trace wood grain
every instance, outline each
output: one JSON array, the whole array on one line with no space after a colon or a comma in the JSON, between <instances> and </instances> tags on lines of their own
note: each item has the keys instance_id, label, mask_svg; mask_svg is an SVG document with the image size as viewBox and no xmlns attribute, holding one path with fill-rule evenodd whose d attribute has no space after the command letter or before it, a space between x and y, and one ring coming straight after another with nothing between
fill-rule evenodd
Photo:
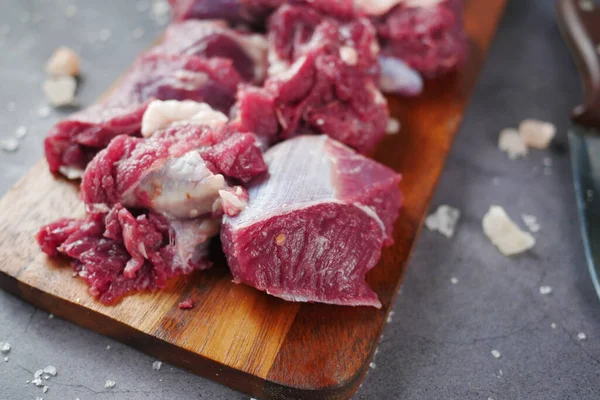
<instances>
[{"instance_id":1,"label":"wood grain","mask_svg":"<svg viewBox=\"0 0 600 400\"><path fill-rule=\"evenodd\" d=\"M402 173L404 177L401 185L405 198L405 206L395 228L395 246L385 249L380 264L369 273L367 281L377 293L383 305L381 310L363 307L352 308L326 305L288 303L242 285L233 284L223 259L217 260L213 269L172 281L165 291L127 297L116 306L105 306L91 299L84 283L74 277L66 259L50 259L41 253L33 237L40 226L61 217L84 215L75 185L49 175L45 161L40 161L9 192L0 202L0 286L41 308L83 326L131 345L153 356L215 380L256 397L274 399L345 399L352 395L366 373L390 308L393 303L428 205L505 4L505 0L466 0L465 26L471 40L469 63L458 73L428 83L424 94L416 99L390 99L391 111L403 124L401 134L387 137L375 155L376 159ZM178 302L189 296L194 297L196 308L186 311L178 310Z\"/></svg>"}]
</instances>

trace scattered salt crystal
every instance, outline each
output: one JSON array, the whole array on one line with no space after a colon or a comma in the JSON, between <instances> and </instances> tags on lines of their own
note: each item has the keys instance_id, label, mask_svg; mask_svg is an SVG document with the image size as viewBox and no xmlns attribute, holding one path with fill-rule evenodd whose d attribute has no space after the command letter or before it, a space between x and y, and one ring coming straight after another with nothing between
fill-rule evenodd
<instances>
[{"instance_id":1,"label":"scattered salt crystal","mask_svg":"<svg viewBox=\"0 0 600 400\"><path fill-rule=\"evenodd\" d=\"M78 53L67 47L63 46L56 49L46 64L46 72L49 74L54 76L67 75L75 76L79 74L79 67L80 63Z\"/></svg>"},{"instance_id":2,"label":"scattered salt crystal","mask_svg":"<svg viewBox=\"0 0 600 400\"><path fill-rule=\"evenodd\" d=\"M170 8L169 4L166 1L162 0L155 0L152 6L152 14L157 18L163 18L167 16L169 12Z\"/></svg>"},{"instance_id":3,"label":"scattered salt crystal","mask_svg":"<svg viewBox=\"0 0 600 400\"><path fill-rule=\"evenodd\" d=\"M112 35L112 32L108 29L102 29L99 33L98 37L100 41L104 41L105 42L109 40Z\"/></svg>"},{"instance_id":4,"label":"scattered salt crystal","mask_svg":"<svg viewBox=\"0 0 600 400\"><path fill-rule=\"evenodd\" d=\"M0 150L2 150L6 152L14 152L18 149L19 145L18 139L14 138L6 138L4 139L0 139Z\"/></svg>"},{"instance_id":5,"label":"scattered salt crystal","mask_svg":"<svg viewBox=\"0 0 600 400\"><path fill-rule=\"evenodd\" d=\"M77 272L73 272L72 275L72 277L77 277L78 275L78 273Z\"/></svg>"},{"instance_id":6,"label":"scattered salt crystal","mask_svg":"<svg viewBox=\"0 0 600 400\"><path fill-rule=\"evenodd\" d=\"M527 146L542 149L548 148L550 143L556 134L556 128L552 123L531 119L523 120L519 127L519 134Z\"/></svg>"},{"instance_id":7,"label":"scattered salt crystal","mask_svg":"<svg viewBox=\"0 0 600 400\"><path fill-rule=\"evenodd\" d=\"M66 18L73 18L77 13L77 7L74 5L70 5L66 7L64 13Z\"/></svg>"},{"instance_id":8,"label":"scattered salt crystal","mask_svg":"<svg viewBox=\"0 0 600 400\"><path fill-rule=\"evenodd\" d=\"M15 134L15 138L16 136L19 140L20 139L26 136L28 131L27 132L27 127L23 126L20 126L16 129Z\"/></svg>"},{"instance_id":9,"label":"scattered salt crystal","mask_svg":"<svg viewBox=\"0 0 600 400\"><path fill-rule=\"evenodd\" d=\"M52 376L56 376L57 374L57 370L55 366L49 365L43 369L43 372Z\"/></svg>"},{"instance_id":10,"label":"scattered salt crystal","mask_svg":"<svg viewBox=\"0 0 600 400\"><path fill-rule=\"evenodd\" d=\"M79 303L80 303L80 298L76 298L76 302Z\"/></svg>"},{"instance_id":11,"label":"scattered salt crystal","mask_svg":"<svg viewBox=\"0 0 600 400\"><path fill-rule=\"evenodd\" d=\"M552 287L548 286L541 286L539 289L540 294L544 295L548 295L552 293Z\"/></svg>"},{"instance_id":12,"label":"scattered salt crystal","mask_svg":"<svg viewBox=\"0 0 600 400\"><path fill-rule=\"evenodd\" d=\"M48 319L54 319L54 314L49 314L48 317Z\"/></svg>"},{"instance_id":13,"label":"scattered salt crystal","mask_svg":"<svg viewBox=\"0 0 600 400\"><path fill-rule=\"evenodd\" d=\"M116 386L116 382L111 380L106 380L105 383L104 387L107 388L114 388Z\"/></svg>"},{"instance_id":14,"label":"scattered salt crystal","mask_svg":"<svg viewBox=\"0 0 600 400\"><path fill-rule=\"evenodd\" d=\"M47 118L51 113L51 109L47 106L43 106L39 108L38 113L38 117L43 118Z\"/></svg>"},{"instance_id":15,"label":"scattered salt crystal","mask_svg":"<svg viewBox=\"0 0 600 400\"><path fill-rule=\"evenodd\" d=\"M579 334L578 332L577 339L580 340L586 340L587 337L585 333L581 332Z\"/></svg>"},{"instance_id":16,"label":"scattered salt crystal","mask_svg":"<svg viewBox=\"0 0 600 400\"><path fill-rule=\"evenodd\" d=\"M35 400L44 400L43 397L36 397Z\"/></svg>"},{"instance_id":17,"label":"scattered salt crystal","mask_svg":"<svg viewBox=\"0 0 600 400\"><path fill-rule=\"evenodd\" d=\"M138 12L145 12L149 10L150 6L149 2L146 0L138 0L136 4L136 8Z\"/></svg>"},{"instance_id":18,"label":"scattered salt crystal","mask_svg":"<svg viewBox=\"0 0 600 400\"><path fill-rule=\"evenodd\" d=\"M432 231L437 231L448 238L451 238L454 234L455 229L460 216L460 211L447 205L440 205L436 212L428 216L425 222L427 228Z\"/></svg>"},{"instance_id":19,"label":"scattered salt crystal","mask_svg":"<svg viewBox=\"0 0 600 400\"><path fill-rule=\"evenodd\" d=\"M502 377L503 376L503 372L501 368L499 371L499 376Z\"/></svg>"},{"instance_id":20,"label":"scattered salt crystal","mask_svg":"<svg viewBox=\"0 0 600 400\"><path fill-rule=\"evenodd\" d=\"M539 232L541 228L535 216L526 214L522 214L521 216L523 221L530 231L536 233L534 232Z\"/></svg>"},{"instance_id":21,"label":"scattered salt crystal","mask_svg":"<svg viewBox=\"0 0 600 400\"><path fill-rule=\"evenodd\" d=\"M544 166L547 167L551 167L553 162L552 163L552 159L549 157L545 157L543 161Z\"/></svg>"},{"instance_id":22,"label":"scattered salt crystal","mask_svg":"<svg viewBox=\"0 0 600 400\"><path fill-rule=\"evenodd\" d=\"M376 364L373 362L371 362L369 366L370 366L371 369L375 369L376 368Z\"/></svg>"},{"instance_id":23,"label":"scattered salt crystal","mask_svg":"<svg viewBox=\"0 0 600 400\"><path fill-rule=\"evenodd\" d=\"M43 393L47 393L49 389L48 386L43 386Z\"/></svg>"},{"instance_id":24,"label":"scattered salt crystal","mask_svg":"<svg viewBox=\"0 0 600 400\"><path fill-rule=\"evenodd\" d=\"M152 365L152 369L156 371L160 370L162 366L162 362L158 361L154 361Z\"/></svg>"},{"instance_id":25,"label":"scattered salt crystal","mask_svg":"<svg viewBox=\"0 0 600 400\"><path fill-rule=\"evenodd\" d=\"M493 349L495 350L491 350L491 353L494 358L499 359L501 357L501 353L497 350Z\"/></svg>"},{"instance_id":26,"label":"scattered salt crystal","mask_svg":"<svg viewBox=\"0 0 600 400\"><path fill-rule=\"evenodd\" d=\"M30 18L31 18L31 14L27 12L23 12L20 16L20 20L22 23L26 23L29 22Z\"/></svg>"},{"instance_id":27,"label":"scattered salt crystal","mask_svg":"<svg viewBox=\"0 0 600 400\"><path fill-rule=\"evenodd\" d=\"M6 354L10 352L11 348L11 347L10 343L6 342L0 342L0 351L2 354Z\"/></svg>"},{"instance_id":28,"label":"scattered salt crystal","mask_svg":"<svg viewBox=\"0 0 600 400\"><path fill-rule=\"evenodd\" d=\"M535 239L528 233L523 231L511 220L502 207L492 205L483 219L482 224L484 232L490 240L500 251L503 255L508 256L518 254L532 248L535 244Z\"/></svg>"},{"instance_id":29,"label":"scattered salt crystal","mask_svg":"<svg viewBox=\"0 0 600 400\"><path fill-rule=\"evenodd\" d=\"M397 119L393 118L389 118L386 130L386 133L391 135L396 134L400 131L401 126L399 121Z\"/></svg>"},{"instance_id":30,"label":"scattered salt crystal","mask_svg":"<svg viewBox=\"0 0 600 400\"><path fill-rule=\"evenodd\" d=\"M132 33L132 37L135 39L137 39L141 38L144 34L145 32L143 28L139 27L138 27L134 29Z\"/></svg>"},{"instance_id":31,"label":"scattered salt crystal","mask_svg":"<svg viewBox=\"0 0 600 400\"><path fill-rule=\"evenodd\" d=\"M552 322L554 323L551 323L551 327L552 329L556 329L557 326L556 323Z\"/></svg>"},{"instance_id":32,"label":"scattered salt crystal","mask_svg":"<svg viewBox=\"0 0 600 400\"><path fill-rule=\"evenodd\" d=\"M387 323L391 323L392 322L392 318L394 314L394 311L391 311L388 316L387 321ZM378 350L377 348L376 352L377 354L377 350Z\"/></svg>"},{"instance_id":33,"label":"scattered salt crystal","mask_svg":"<svg viewBox=\"0 0 600 400\"><path fill-rule=\"evenodd\" d=\"M525 156L528 153L527 146L517 130L510 128L502 130L499 136L498 145L499 149L507 153L510 159L514 159Z\"/></svg>"},{"instance_id":34,"label":"scattered salt crystal","mask_svg":"<svg viewBox=\"0 0 600 400\"><path fill-rule=\"evenodd\" d=\"M38 378L39 377L44 373L43 369L39 369L41 370L37 370L34 374L34 378Z\"/></svg>"},{"instance_id":35,"label":"scattered salt crystal","mask_svg":"<svg viewBox=\"0 0 600 400\"><path fill-rule=\"evenodd\" d=\"M46 80L43 85L43 89L47 99L51 105L58 107L72 104L74 100L76 88L76 80L71 76L58 76L60 77L51 78Z\"/></svg>"},{"instance_id":36,"label":"scattered salt crystal","mask_svg":"<svg viewBox=\"0 0 600 400\"><path fill-rule=\"evenodd\" d=\"M9 361L9 357L4 357L4 362L8 362Z\"/></svg>"},{"instance_id":37,"label":"scattered salt crystal","mask_svg":"<svg viewBox=\"0 0 600 400\"><path fill-rule=\"evenodd\" d=\"M41 387L44 386L43 382L41 378L42 377L36 377L30 382L33 384L37 387Z\"/></svg>"},{"instance_id":38,"label":"scattered salt crystal","mask_svg":"<svg viewBox=\"0 0 600 400\"><path fill-rule=\"evenodd\" d=\"M110 344L107 344L106 346L106 350L110 350Z\"/></svg>"},{"instance_id":39,"label":"scattered salt crystal","mask_svg":"<svg viewBox=\"0 0 600 400\"><path fill-rule=\"evenodd\" d=\"M451 283L455 285L458 284L459 280L455 277L451 277L450 282L451 280Z\"/></svg>"}]
</instances>

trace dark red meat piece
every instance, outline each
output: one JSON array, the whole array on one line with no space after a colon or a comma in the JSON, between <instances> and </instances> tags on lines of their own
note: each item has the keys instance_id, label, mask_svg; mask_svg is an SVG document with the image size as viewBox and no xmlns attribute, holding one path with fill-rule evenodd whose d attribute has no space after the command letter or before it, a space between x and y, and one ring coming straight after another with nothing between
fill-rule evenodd
<instances>
[{"instance_id":1,"label":"dark red meat piece","mask_svg":"<svg viewBox=\"0 0 600 400\"><path fill-rule=\"evenodd\" d=\"M179 303L179 308L183 310L191 309L193 308L195 304L193 299L191 298L187 298L187 299Z\"/></svg>"},{"instance_id":2,"label":"dark red meat piece","mask_svg":"<svg viewBox=\"0 0 600 400\"><path fill-rule=\"evenodd\" d=\"M46 158L53 173L59 172L76 177L76 171L81 171L99 150L107 146L110 141L118 134L139 135L142 117L150 99L166 99L204 101L216 108L227 111L234 101L237 85L243 81L229 60L216 58L208 60L193 56L156 53L151 53L139 57L118 87L105 101L73 115L55 125L50 131L45 141Z\"/></svg>"},{"instance_id":3,"label":"dark red meat piece","mask_svg":"<svg viewBox=\"0 0 600 400\"><path fill-rule=\"evenodd\" d=\"M259 28L264 22L269 13L278 6L284 3L286 0L183 0L168 0L172 8L174 20L178 21L189 19L223 19L235 24L243 23L252 25Z\"/></svg>"},{"instance_id":4,"label":"dark red meat piece","mask_svg":"<svg viewBox=\"0 0 600 400\"><path fill-rule=\"evenodd\" d=\"M401 195L398 186L401 177L390 169L356 153L347 147L326 136L310 135L287 140L273 147L264 154L269 168L269 177L261 177L248 186L249 206L235 217L226 217L221 231L221 241L235 282L244 283L278 297L292 301L319 302L344 305L381 307L376 295L365 283L365 275L379 260L382 247L393 242L392 231L401 203Z\"/></svg>"},{"instance_id":5,"label":"dark red meat piece","mask_svg":"<svg viewBox=\"0 0 600 400\"><path fill-rule=\"evenodd\" d=\"M37 239L45 253L50 255L63 254L73 259L73 267L89 286L90 293L104 303L114 303L127 294L138 291L164 288L169 278L210 267L206 257L208 240L218 231L218 222L206 220L190 220L183 224L153 213L143 213L137 216L118 204L107 214L92 214L83 220L64 219L43 228L37 235Z\"/></svg>"}]
</instances>

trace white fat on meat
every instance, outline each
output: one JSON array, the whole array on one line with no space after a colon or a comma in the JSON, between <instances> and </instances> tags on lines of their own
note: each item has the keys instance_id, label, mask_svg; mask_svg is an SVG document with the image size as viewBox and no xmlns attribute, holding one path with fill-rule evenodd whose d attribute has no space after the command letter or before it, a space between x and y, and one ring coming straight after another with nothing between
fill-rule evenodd
<instances>
[{"instance_id":1,"label":"white fat on meat","mask_svg":"<svg viewBox=\"0 0 600 400\"><path fill-rule=\"evenodd\" d=\"M211 218L200 221L196 219L183 220L177 219L170 221L170 225L175 234L176 239L177 252L184 268L189 264L188 260L195 263L204 258L208 253L208 248L211 238L218 234L221 224L220 219L209 219Z\"/></svg>"},{"instance_id":2,"label":"white fat on meat","mask_svg":"<svg viewBox=\"0 0 600 400\"><path fill-rule=\"evenodd\" d=\"M508 256L519 254L533 248L535 244L535 240L533 236L528 233L521 230L510 218L502 207L493 205L484 217L482 222L484 233L503 255Z\"/></svg>"},{"instance_id":3,"label":"white fat on meat","mask_svg":"<svg viewBox=\"0 0 600 400\"><path fill-rule=\"evenodd\" d=\"M547 149L556 134L556 128L552 123L531 119L527 119L522 121L519 127L519 133L524 142L527 146L539 149Z\"/></svg>"},{"instance_id":4,"label":"white fat on meat","mask_svg":"<svg viewBox=\"0 0 600 400\"><path fill-rule=\"evenodd\" d=\"M355 9L368 15L375 16L381 16L387 13L397 6L401 4L407 7L415 7L424 8L433 7L439 4L442 0L354 0L353 2Z\"/></svg>"},{"instance_id":5,"label":"white fat on meat","mask_svg":"<svg viewBox=\"0 0 600 400\"><path fill-rule=\"evenodd\" d=\"M415 96L422 92L424 83L420 74L401 60L396 58L390 57L380 56L379 61L381 72L379 82L379 86L382 91L386 93L394 93L409 96Z\"/></svg>"},{"instance_id":6,"label":"white fat on meat","mask_svg":"<svg viewBox=\"0 0 600 400\"><path fill-rule=\"evenodd\" d=\"M350 46L342 46L339 50L339 54L342 61L348 65L353 66L357 65L358 61L358 55L357 50Z\"/></svg>"},{"instance_id":7,"label":"white fat on meat","mask_svg":"<svg viewBox=\"0 0 600 400\"><path fill-rule=\"evenodd\" d=\"M150 208L155 212L175 218L194 218L213 212L213 202L220 197L219 191L227 188L228 186L223 175L212 173L197 151L191 151L180 157L168 159L159 166L150 170L140 181L139 185L127 191L123 196L123 204L127 206L135 206L137 202L137 197L136 193L143 192L149 196L151 203Z\"/></svg>"},{"instance_id":8,"label":"white fat on meat","mask_svg":"<svg viewBox=\"0 0 600 400\"><path fill-rule=\"evenodd\" d=\"M141 131L143 137L150 137L157 131L176 123L187 124L200 124L215 127L223 125L227 123L228 119L226 115L211 108L208 104L187 100L182 101L172 100L160 101L162 100L155 100L150 103L143 116Z\"/></svg>"}]
</instances>

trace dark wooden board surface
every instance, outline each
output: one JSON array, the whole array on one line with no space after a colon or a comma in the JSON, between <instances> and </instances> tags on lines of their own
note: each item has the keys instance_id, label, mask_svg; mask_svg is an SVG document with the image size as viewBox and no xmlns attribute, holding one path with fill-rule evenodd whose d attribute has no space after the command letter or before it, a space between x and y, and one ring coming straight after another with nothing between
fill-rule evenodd
<instances>
[{"instance_id":1,"label":"dark wooden board surface","mask_svg":"<svg viewBox=\"0 0 600 400\"><path fill-rule=\"evenodd\" d=\"M401 186L405 199L404 207L394 231L395 246L384 250L380 264L369 273L367 281L377 293L383 305L382 309L337 307L325 305L288 303L247 287L231 283L231 276L224 265L173 281L166 291L128 297L116 306L108 307L94 301L81 281L73 278L67 260L50 260L38 249L33 236L40 226L61 217L83 215L83 210L74 185L51 177L44 161L40 161L0 202L0 286L41 308L95 331L118 339L163 360L180 366L256 397L273 398L348 398L355 391L367 370L397 291L428 205L504 7L505 0L466 0L465 21L471 44L469 62L462 70L450 76L428 83L424 94L416 99L390 99L392 114L403 122L401 134L387 136L374 158L403 174ZM192 295L198 305L192 310L183 312L177 308L179 301Z\"/></svg>"}]
</instances>

